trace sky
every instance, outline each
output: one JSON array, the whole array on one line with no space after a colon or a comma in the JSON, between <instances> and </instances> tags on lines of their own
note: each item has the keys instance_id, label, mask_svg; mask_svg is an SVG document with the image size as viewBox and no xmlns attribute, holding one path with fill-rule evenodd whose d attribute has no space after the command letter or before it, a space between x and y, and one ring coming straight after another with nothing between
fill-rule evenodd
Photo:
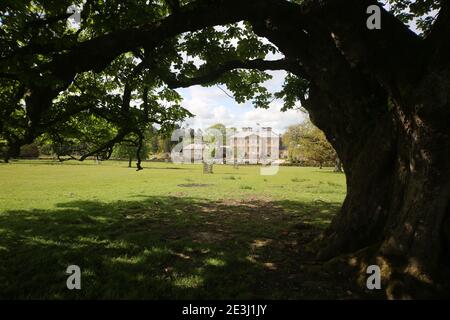
<instances>
[{"instance_id":1,"label":"sky","mask_svg":"<svg viewBox=\"0 0 450 320\"><path fill-rule=\"evenodd\" d=\"M226 90L226 86L205 88L200 86L194 86L183 89L177 89L177 91L183 98L182 106L189 110L195 117L188 119L182 124L184 126L196 129L205 129L217 123L221 123L228 127L234 127L239 129L243 127L250 127L257 128L258 123L262 127L271 127L276 133L283 133L288 126L302 122L305 117L305 113L293 109L282 113L283 101L278 99L273 101L268 109L255 108L250 101L240 105L220 89ZM275 92L281 89L286 73L283 71L269 71L273 78L264 83L265 87L271 92Z\"/></svg>"},{"instance_id":2,"label":"sky","mask_svg":"<svg viewBox=\"0 0 450 320\"><path fill-rule=\"evenodd\" d=\"M277 133L284 133L288 126L301 123L307 116L304 112L297 110L289 110L282 113L283 100L277 99L271 102L268 109L255 108L250 101L240 104L228 95L223 90L227 91L226 86L203 87L199 85L176 90L183 97L182 106L191 112L195 116L185 121L182 126L186 127L203 130L215 124L220 123L227 127L233 127L239 129L243 127L251 127L256 129L258 126L263 127L270 127ZM286 75L286 71L266 71L273 77L263 84L271 93L275 93L281 89ZM270 53L266 56L266 60L277 60L284 57L281 53L274 54ZM263 43L269 41L262 38Z\"/></svg>"}]
</instances>

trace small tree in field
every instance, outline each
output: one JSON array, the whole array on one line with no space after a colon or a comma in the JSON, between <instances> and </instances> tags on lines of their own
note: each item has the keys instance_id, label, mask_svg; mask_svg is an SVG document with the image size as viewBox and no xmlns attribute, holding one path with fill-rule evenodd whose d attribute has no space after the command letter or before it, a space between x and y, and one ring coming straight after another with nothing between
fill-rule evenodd
<instances>
[{"instance_id":1,"label":"small tree in field","mask_svg":"<svg viewBox=\"0 0 450 320\"><path fill-rule=\"evenodd\" d=\"M213 159L224 161L228 160L225 158L227 157L225 149L223 148L227 143L227 130L224 124L218 123L207 128L205 138L208 143L209 143L211 148L210 152L211 153L207 156ZM219 133L221 136L221 141L217 141ZM212 170L212 164L211 166L211 172Z\"/></svg>"},{"instance_id":2,"label":"small tree in field","mask_svg":"<svg viewBox=\"0 0 450 320\"><path fill-rule=\"evenodd\" d=\"M127 143L128 142L125 142L118 144L114 149L113 153L113 157L123 159L128 159L128 167L131 168L132 166L132 161L137 158L137 148L135 144ZM144 161L147 157L148 151L149 151L147 146L144 142L140 151L140 158Z\"/></svg>"}]
</instances>

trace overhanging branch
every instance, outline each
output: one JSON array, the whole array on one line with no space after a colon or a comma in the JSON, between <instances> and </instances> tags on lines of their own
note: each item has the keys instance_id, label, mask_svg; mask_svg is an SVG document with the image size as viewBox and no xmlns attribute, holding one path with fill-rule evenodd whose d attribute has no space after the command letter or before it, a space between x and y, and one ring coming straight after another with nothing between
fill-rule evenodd
<instances>
[{"instance_id":1,"label":"overhanging branch","mask_svg":"<svg viewBox=\"0 0 450 320\"><path fill-rule=\"evenodd\" d=\"M214 67L206 66L202 69L207 70L204 74L200 76L191 78L179 77L172 75L163 79L164 82L172 89L189 87L190 86L209 83L216 80L225 73L235 69L253 69L261 71L272 70L285 70L290 71L297 67L294 62L287 59L271 60L255 59L244 61L234 60L226 62L218 66Z\"/></svg>"}]
</instances>

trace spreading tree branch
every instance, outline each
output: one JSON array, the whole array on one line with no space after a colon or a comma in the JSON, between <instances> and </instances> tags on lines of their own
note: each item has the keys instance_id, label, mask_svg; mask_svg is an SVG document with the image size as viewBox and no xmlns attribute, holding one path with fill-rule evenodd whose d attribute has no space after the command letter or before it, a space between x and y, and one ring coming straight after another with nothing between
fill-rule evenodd
<instances>
[{"instance_id":1,"label":"spreading tree branch","mask_svg":"<svg viewBox=\"0 0 450 320\"><path fill-rule=\"evenodd\" d=\"M180 9L180 1L178 0L165 0L165 1L170 9L172 13L178 13Z\"/></svg>"},{"instance_id":2,"label":"spreading tree branch","mask_svg":"<svg viewBox=\"0 0 450 320\"><path fill-rule=\"evenodd\" d=\"M200 76L191 78L179 77L172 75L163 79L164 82L172 89L179 88L183 88L195 85L209 83L214 81L221 77L225 73L235 69L253 69L262 71L271 70L285 70L290 71L297 67L295 63L286 59L272 60L255 59L246 61L234 60L228 61L220 65L212 67L206 66L202 69L207 70L204 74Z\"/></svg>"}]
</instances>

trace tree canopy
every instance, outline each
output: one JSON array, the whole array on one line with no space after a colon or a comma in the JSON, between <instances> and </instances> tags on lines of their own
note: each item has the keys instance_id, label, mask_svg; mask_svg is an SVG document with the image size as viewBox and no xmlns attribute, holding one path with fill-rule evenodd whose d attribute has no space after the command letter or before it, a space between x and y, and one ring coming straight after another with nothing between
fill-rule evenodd
<instances>
[{"instance_id":1,"label":"tree canopy","mask_svg":"<svg viewBox=\"0 0 450 320\"><path fill-rule=\"evenodd\" d=\"M0 10L1 35L0 40L2 45L0 71L2 94L2 120L0 124L1 138L10 146L5 158L16 155L19 147L44 134L59 142L84 134L79 123L90 126L94 120L99 126L108 125L108 132L80 156L80 160L100 152L110 154L114 144L127 139L130 134L140 135L149 124L157 124L165 130L191 114L180 106L180 96L171 88L188 86L198 83L212 84L220 74L239 103L254 98L254 103L263 105L269 97L266 89L260 86L269 76L257 70L237 69L242 61L252 58L262 59L269 51L276 52L271 44L265 44L252 32L249 24L229 24L221 29L205 23L205 28L191 33L181 33L190 29L187 25L175 32L180 26L173 22L173 16L181 15L172 2L118 1L98 2L94 1L76 2L81 8L81 22L77 25L68 22L67 8L75 3L70 1L42 2L15 1L2 3ZM167 21L169 34L163 36L153 44L151 38L158 34L161 21ZM193 59L210 62L197 67Z\"/></svg>"},{"instance_id":2,"label":"tree canopy","mask_svg":"<svg viewBox=\"0 0 450 320\"><path fill-rule=\"evenodd\" d=\"M291 125L282 136L283 144L287 146L288 156L291 162L312 162L319 165L321 167L327 163L334 163L337 157L336 152L326 138L324 133L320 129L313 125L310 121L307 120L299 125Z\"/></svg>"},{"instance_id":3,"label":"tree canopy","mask_svg":"<svg viewBox=\"0 0 450 320\"><path fill-rule=\"evenodd\" d=\"M1 104L0 138L8 147L5 158L16 156L21 145L30 143L36 138L45 134L60 142L65 135L70 140L75 133L81 134L82 128L74 129L75 123L94 121L107 124L111 131L83 154L80 159L100 152L110 154L111 146L127 138L129 134L140 134L148 123L170 126L190 115L180 104L180 96L172 89L197 84L209 85L224 83L239 103L250 99L257 107L266 107L273 97L261 83L270 78L263 70L282 69L289 71L283 90L274 96L285 99L285 109L294 107L298 101L307 104L311 72L303 61L298 63L298 57L269 61L263 60L269 52L274 53L280 49L260 37L268 35L266 30L277 31L271 25L275 19L297 15L299 22L295 28L320 28L310 18L331 10L336 6L353 9L358 6L344 4L340 1L326 1L321 4L315 1L248 1L244 4L233 0L224 2L207 0L191 1L144 1L140 0L84 1L13 1L0 3L0 58ZM404 23L414 20L425 37L430 31L440 6L440 1L390 1L386 5ZM70 7L80 11L80 22L70 20ZM406 33L398 26L392 26L400 33ZM299 44L304 44L305 39L298 38ZM393 20L386 18L388 25Z\"/></svg>"}]
</instances>

